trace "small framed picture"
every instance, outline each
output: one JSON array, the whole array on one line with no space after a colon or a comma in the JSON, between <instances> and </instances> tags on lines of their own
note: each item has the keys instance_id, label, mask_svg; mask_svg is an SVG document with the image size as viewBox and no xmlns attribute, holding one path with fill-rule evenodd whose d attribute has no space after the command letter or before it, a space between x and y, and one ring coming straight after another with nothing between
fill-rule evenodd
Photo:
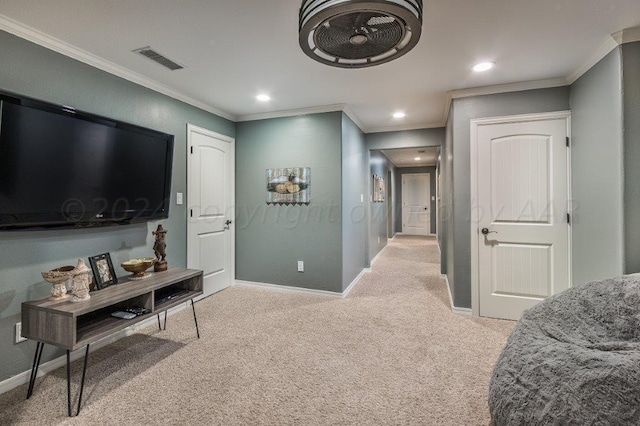
<instances>
[{"instance_id":1,"label":"small framed picture","mask_svg":"<svg viewBox=\"0 0 640 426\"><path fill-rule=\"evenodd\" d=\"M92 269L97 290L103 289L118 282L109 252L95 256L89 257L89 261Z\"/></svg>"}]
</instances>

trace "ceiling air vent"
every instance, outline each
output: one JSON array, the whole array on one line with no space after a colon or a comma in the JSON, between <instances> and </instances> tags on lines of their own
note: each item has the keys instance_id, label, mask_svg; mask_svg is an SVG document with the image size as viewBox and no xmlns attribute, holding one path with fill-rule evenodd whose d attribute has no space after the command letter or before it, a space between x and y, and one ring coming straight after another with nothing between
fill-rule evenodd
<instances>
[{"instance_id":1,"label":"ceiling air vent","mask_svg":"<svg viewBox=\"0 0 640 426\"><path fill-rule=\"evenodd\" d=\"M423 7L422 0L304 0L300 9L299 22L299 43L303 51L310 57L319 62L332 66L346 68L362 68L381 64L397 58L407 53L418 43L422 29Z\"/></svg>"},{"instance_id":2,"label":"ceiling air vent","mask_svg":"<svg viewBox=\"0 0 640 426\"><path fill-rule=\"evenodd\" d=\"M167 68L173 71L185 68L183 66L167 58L161 54L155 51L150 47L145 47L133 50L133 52L142 55Z\"/></svg>"}]
</instances>

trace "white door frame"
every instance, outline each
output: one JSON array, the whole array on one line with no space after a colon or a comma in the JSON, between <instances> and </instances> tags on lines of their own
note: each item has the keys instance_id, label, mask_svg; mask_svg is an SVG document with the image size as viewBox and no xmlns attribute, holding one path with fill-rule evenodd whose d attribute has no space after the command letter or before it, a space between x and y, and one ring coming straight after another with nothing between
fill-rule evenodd
<instances>
[{"instance_id":1,"label":"white door frame","mask_svg":"<svg viewBox=\"0 0 640 426\"><path fill-rule=\"evenodd\" d=\"M187 242L187 262L188 264L189 255L191 223L189 211L189 196L192 190L189 178L191 170L190 157L188 152L192 144L191 136L192 132L215 138L229 143L233 148L235 157L235 139L228 136L188 123L187 124L187 153L186 157L187 167L187 196L186 200ZM230 179L231 187L231 198L228 215L233 220L235 225L235 159L230 170L231 177ZM230 254L231 263L230 268L230 279L229 288L235 284L235 226L230 237L231 241ZM204 295L195 299L198 300L209 295Z\"/></svg>"},{"instance_id":2,"label":"white door frame","mask_svg":"<svg viewBox=\"0 0 640 426\"><path fill-rule=\"evenodd\" d=\"M405 224L404 205L406 201L405 194L405 189L404 176L427 176L427 187L429 190L429 197L427 198L427 202L429 222L429 227L426 236L431 236L436 235L431 232L432 219L431 221L431 172L422 172L420 173L402 173L400 176L401 185L402 201L403 205L401 207L401 230L404 235Z\"/></svg>"},{"instance_id":3,"label":"white door frame","mask_svg":"<svg viewBox=\"0 0 640 426\"><path fill-rule=\"evenodd\" d=\"M560 111L555 112L528 114L474 119L470 121L470 193L471 216L470 220L471 240L471 288L472 316L479 317L479 294L480 290L479 281L479 218L477 209L478 205L477 196L478 192L478 165L477 138L478 128L485 125L540 121L554 119L565 119L567 126L567 136L571 138L571 111ZM571 198L571 157L570 152L567 156L567 199L568 203L567 210L573 217ZM568 257L569 265L568 271L569 287L572 282L572 272L571 223L568 228Z\"/></svg>"}]
</instances>

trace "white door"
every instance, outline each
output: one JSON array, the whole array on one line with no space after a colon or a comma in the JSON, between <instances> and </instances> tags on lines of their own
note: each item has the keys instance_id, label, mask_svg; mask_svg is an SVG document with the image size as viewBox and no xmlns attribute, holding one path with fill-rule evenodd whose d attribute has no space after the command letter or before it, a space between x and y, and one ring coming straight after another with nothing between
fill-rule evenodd
<instances>
[{"instance_id":1,"label":"white door","mask_svg":"<svg viewBox=\"0 0 640 426\"><path fill-rule=\"evenodd\" d=\"M568 123L567 113L560 117L517 122L483 123L481 119L472 122L472 143L476 143L477 177L477 208L474 212L476 223L472 228L477 244L479 303L479 316L518 320L523 312L545 298L570 287L570 269L568 200L569 196Z\"/></svg>"},{"instance_id":2,"label":"white door","mask_svg":"<svg viewBox=\"0 0 640 426\"><path fill-rule=\"evenodd\" d=\"M204 296L209 295L230 286L234 275L234 237L233 226L235 146L232 138L222 135L188 124L188 190L187 264L189 268L200 269L204 271Z\"/></svg>"},{"instance_id":3,"label":"white door","mask_svg":"<svg viewBox=\"0 0 640 426\"><path fill-rule=\"evenodd\" d=\"M412 235L426 235L430 234L430 174L402 174L402 198L403 202L402 209L402 230L403 234Z\"/></svg>"}]
</instances>

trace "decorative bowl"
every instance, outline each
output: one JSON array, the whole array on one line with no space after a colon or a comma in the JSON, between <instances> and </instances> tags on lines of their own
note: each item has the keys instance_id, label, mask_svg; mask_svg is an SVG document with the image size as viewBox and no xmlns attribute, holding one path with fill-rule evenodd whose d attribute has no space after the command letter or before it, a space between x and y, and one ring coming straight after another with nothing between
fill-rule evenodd
<instances>
[{"instance_id":1,"label":"decorative bowl","mask_svg":"<svg viewBox=\"0 0 640 426\"><path fill-rule=\"evenodd\" d=\"M73 275L75 271L75 266L64 266L45 272L41 273L44 280L52 284L51 296L48 299L54 301L59 301L70 297L67 293L66 283Z\"/></svg>"},{"instance_id":2,"label":"decorative bowl","mask_svg":"<svg viewBox=\"0 0 640 426\"><path fill-rule=\"evenodd\" d=\"M59 268L58 268L45 272L41 273L44 280L52 284L59 284L67 281L73 274L75 267L73 266L64 266Z\"/></svg>"},{"instance_id":3,"label":"decorative bowl","mask_svg":"<svg viewBox=\"0 0 640 426\"><path fill-rule=\"evenodd\" d=\"M146 271L157 262L157 258L140 258L138 259L132 259L122 263L121 265L124 270L134 274L129 278L136 279L140 279L145 277L150 274Z\"/></svg>"}]
</instances>

